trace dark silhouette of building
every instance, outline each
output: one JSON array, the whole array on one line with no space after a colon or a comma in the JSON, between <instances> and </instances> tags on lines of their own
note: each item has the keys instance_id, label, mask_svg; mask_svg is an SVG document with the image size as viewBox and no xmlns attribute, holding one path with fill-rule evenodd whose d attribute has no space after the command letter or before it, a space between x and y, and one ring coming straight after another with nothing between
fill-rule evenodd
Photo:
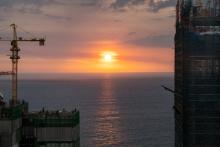
<instances>
[{"instance_id":1,"label":"dark silhouette of building","mask_svg":"<svg viewBox=\"0 0 220 147\"><path fill-rule=\"evenodd\" d=\"M175 112L175 147L220 147L220 0L177 0L176 11L177 12L176 19L175 49L175 106L174 104Z\"/></svg>"}]
</instances>

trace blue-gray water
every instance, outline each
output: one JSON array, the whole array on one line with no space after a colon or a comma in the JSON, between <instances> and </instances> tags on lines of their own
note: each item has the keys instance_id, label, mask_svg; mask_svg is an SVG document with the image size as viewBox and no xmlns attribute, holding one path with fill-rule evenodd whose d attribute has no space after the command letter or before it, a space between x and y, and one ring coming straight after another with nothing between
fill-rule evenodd
<instances>
[{"instance_id":1,"label":"blue-gray water","mask_svg":"<svg viewBox=\"0 0 220 147\"><path fill-rule=\"evenodd\" d=\"M84 147L173 147L174 141L174 126L173 111L172 107L173 103L173 97L170 93L163 90L160 86L162 84L173 87L173 81L172 76L162 75L146 75L139 76L123 76L101 75L90 78L89 77L66 78L62 80L61 79L41 80L21 80L19 83L19 98L27 100L29 102L31 110L38 110L44 107L50 109L60 109L65 108L69 110L76 107L80 109L81 119L81 146ZM9 81L1 79L0 82L0 90L6 97L10 97L10 85Z\"/></svg>"}]
</instances>

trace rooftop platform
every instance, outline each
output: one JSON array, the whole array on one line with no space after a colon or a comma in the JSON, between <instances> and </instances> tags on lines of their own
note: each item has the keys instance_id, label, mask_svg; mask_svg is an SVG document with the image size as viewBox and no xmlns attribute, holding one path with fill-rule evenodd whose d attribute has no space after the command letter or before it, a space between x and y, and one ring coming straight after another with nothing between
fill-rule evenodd
<instances>
[{"instance_id":1,"label":"rooftop platform","mask_svg":"<svg viewBox=\"0 0 220 147\"><path fill-rule=\"evenodd\" d=\"M24 123L27 127L27 125L31 126L40 127L73 127L79 124L80 118L79 120L80 116L79 111L75 109L76 110L71 111L71 112L63 110L61 111L62 110L53 111L49 111L42 109L41 111L28 113L24 118Z\"/></svg>"}]
</instances>

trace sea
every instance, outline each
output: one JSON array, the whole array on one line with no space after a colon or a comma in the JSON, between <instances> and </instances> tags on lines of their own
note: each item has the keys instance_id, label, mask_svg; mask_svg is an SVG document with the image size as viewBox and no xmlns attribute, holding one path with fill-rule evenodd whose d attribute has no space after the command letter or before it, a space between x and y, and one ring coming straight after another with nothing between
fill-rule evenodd
<instances>
[{"instance_id":1,"label":"sea","mask_svg":"<svg viewBox=\"0 0 220 147\"><path fill-rule=\"evenodd\" d=\"M61 109L72 110L76 108L80 110L80 139L81 147L174 147L174 125L173 94L163 89L160 85L165 85L168 87L173 88L174 82L173 77L173 73L124 73L116 74L104 73L102 74L23 74L19 75L20 79L18 82L19 90L19 99L23 99L29 102L29 109L32 111L41 110L43 107L49 110ZM0 92L4 94L5 99L9 99L11 96L11 84L10 79L1 77L0 80Z\"/></svg>"}]
</instances>

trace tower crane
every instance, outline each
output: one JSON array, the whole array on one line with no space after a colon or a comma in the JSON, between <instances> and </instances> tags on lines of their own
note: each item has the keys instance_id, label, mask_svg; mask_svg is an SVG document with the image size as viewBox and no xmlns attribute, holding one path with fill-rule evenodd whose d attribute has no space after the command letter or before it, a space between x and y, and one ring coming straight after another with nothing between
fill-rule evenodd
<instances>
[{"instance_id":1,"label":"tower crane","mask_svg":"<svg viewBox=\"0 0 220 147\"><path fill-rule=\"evenodd\" d=\"M10 48L11 53L10 57L12 65L12 67L11 71L1 72L0 71L0 75L11 75L12 79L12 88L11 86L12 94L11 103L12 105L16 105L18 102L18 61L20 58L19 54L20 48L18 46L18 42L39 42L39 45L42 46L44 45L45 41L45 39L43 38L33 38L23 39L22 37L18 37L17 35L17 31L16 29L17 27L14 23L10 25L12 27L13 35L13 39L6 39L0 38L0 41L4 41L12 43L11 44L11 50Z\"/></svg>"}]
</instances>

